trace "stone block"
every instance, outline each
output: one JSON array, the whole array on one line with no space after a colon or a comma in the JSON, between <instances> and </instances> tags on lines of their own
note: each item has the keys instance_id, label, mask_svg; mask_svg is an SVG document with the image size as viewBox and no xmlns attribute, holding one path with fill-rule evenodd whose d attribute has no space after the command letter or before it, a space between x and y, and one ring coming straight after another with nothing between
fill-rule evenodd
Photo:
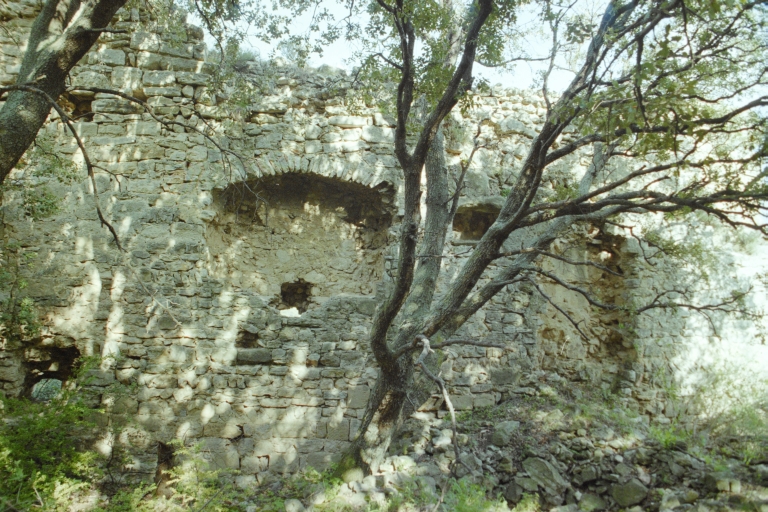
<instances>
[{"instance_id":1,"label":"stone block","mask_svg":"<svg viewBox=\"0 0 768 512\"><path fill-rule=\"evenodd\" d=\"M368 118L356 116L343 116L333 116L328 119L328 124L339 127L344 128L354 128L363 127L368 125Z\"/></svg>"},{"instance_id":2,"label":"stone block","mask_svg":"<svg viewBox=\"0 0 768 512\"><path fill-rule=\"evenodd\" d=\"M480 394L474 396L473 406L476 408L486 407L490 407L496 404L495 398L493 394Z\"/></svg>"},{"instance_id":3,"label":"stone block","mask_svg":"<svg viewBox=\"0 0 768 512\"><path fill-rule=\"evenodd\" d=\"M192 72L180 71L176 73L176 80L179 84L197 86L206 85L209 78L207 74Z\"/></svg>"},{"instance_id":4,"label":"stone block","mask_svg":"<svg viewBox=\"0 0 768 512\"><path fill-rule=\"evenodd\" d=\"M471 410L473 406L473 401L474 399L472 395L458 395L451 397L451 401L453 405L455 410Z\"/></svg>"},{"instance_id":5,"label":"stone block","mask_svg":"<svg viewBox=\"0 0 768 512\"><path fill-rule=\"evenodd\" d=\"M359 386L349 390L347 405L348 407L353 409L364 408L367 404L370 393L370 388L367 386Z\"/></svg>"},{"instance_id":6,"label":"stone block","mask_svg":"<svg viewBox=\"0 0 768 512\"><path fill-rule=\"evenodd\" d=\"M644 500L648 493L648 489L637 479L633 479L625 484L619 485L614 485L611 489L611 495L620 507L627 507L638 504Z\"/></svg>"},{"instance_id":7,"label":"stone block","mask_svg":"<svg viewBox=\"0 0 768 512\"><path fill-rule=\"evenodd\" d=\"M246 475L259 473L267 470L269 466L269 458L266 456L255 456L251 455L242 458L240 462L240 469L241 473Z\"/></svg>"},{"instance_id":8,"label":"stone block","mask_svg":"<svg viewBox=\"0 0 768 512\"><path fill-rule=\"evenodd\" d=\"M337 422L329 423L327 427L327 439L331 440L342 441L348 441L350 434L350 424L349 419L344 418Z\"/></svg>"},{"instance_id":9,"label":"stone block","mask_svg":"<svg viewBox=\"0 0 768 512\"><path fill-rule=\"evenodd\" d=\"M144 32L136 32L132 34L130 42L130 48L134 50L154 50L158 49L161 43L161 38L159 34Z\"/></svg>"},{"instance_id":10,"label":"stone block","mask_svg":"<svg viewBox=\"0 0 768 512\"><path fill-rule=\"evenodd\" d=\"M93 112L121 114L136 114L141 113L145 110L141 105L122 99L100 99L92 101L91 108Z\"/></svg>"},{"instance_id":11,"label":"stone block","mask_svg":"<svg viewBox=\"0 0 768 512\"><path fill-rule=\"evenodd\" d=\"M520 378L520 373L518 369L514 368L495 368L490 371L491 382L496 386L516 386Z\"/></svg>"},{"instance_id":12,"label":"stone block","mask_svg":"<svg viewBox=\"0 0 768 512\"><path fill-rule=\"evenodd\" d=\"M181 97L181 90L177 87L144 87L143 91L146 96L150 97L154 96L177 97Z\"/></svg>"},{"instance_id":13,"label":"stone block","mask_svg":"<svg viewBox=\"0 0 768 512\"><path fill-rule=\"evenodd\" d=\"M118 49L102 49L95 53L92 53L89 59L89 64L105 64L111 66L124 66L126 63L125 51Z\"/></svg>"},{"instance_id":14,"label":"stone block","mask_svg":"<svg viewBox=\"0 0 768 512\"><path fill-rule=\"evenodd\" d=\"M134 91L140 89L143 70L131 67L117 67L112 70L111 77L111 83L112 87L126 93L130 94Z\"/></svg>"},{"instance_id":15,"label":"stone block","mask_svg":"<svg viewBox=\"0 0 768 512\"><path fill-rule=\"evenodd\" d=\"M511 441L513 433L520 427L520 422L516 421L506 421L496 425L494 432L491 437L491 443L499 447L505 446Z\"/></svg>"},{"instance_id":16,"label":"stone block","mask_svg":"<svg viewBox=\"0 0 768 512\"><path fill-rule=\"evenodd\" d=\"M228 439L216 438L201 438L202 452L206 459L210 460L214 468L223 468L240 469L240 458L236 449Z\"/></svg>"},{"instance_id":17,"label":"stone block","mask_svg":"<svg viewBox=\"0 0 768 512\"><path fill-rule=\"evenodd\" d=\"M178 71L195 72L199 72L204 64L200 61L177 57L167 57L163 59L164 69Z\"/></svg>"},{"instance_id":18,"label":"stone block","mask_svg":"<svg viewBox=\"0 0 768 512\"><path fill-rule=\"evenodd\" d=\"M133 133L135 135L141 135L156 136L160 135L161 131L161 124L155 121L142 121L136 123L132 125L128 125L129 133Z\"/></svg>"},{"instance_id":19,"label":"stone block","mask_svg":"<svg viewBox=\"0 0 768 512\"><path fill-rule=\"evenodd\" d=\"M87 137L96 135L98 131L98 124L90 122L83 122L81 121L74 124L77 134L81 137Z\"/></svg>"},{"instance_id":20,"label":"stone block","mask_svg":"<svg viewBox=\"0 0 768 512\"><path fill-rule=\"evenodd\" d=\"M367 142L372 143L394 143L395 134L393 129L379 126L365 126L362 131L362 139Z\"/></svg>"},{"instance_id":21,"label":"stone block","mask_svg":"<svg viewBox=\"0 0 768 512\"><path fill-rule=\"evenodd\" d=\"M147 86L160 87L165 87L173 85L176 83L176 74L171 71L146 71L143 76L142 83Z\"/></svg>"},{"instance_id":22,"label":"stone block","mask_svg":"<svg viewBox=\"0 0 768 512\"><path fill-rule=\"evenodd\" d=\"M272 351L269 349L260 348L246 349L237 349L236 364L248 365L267 364L272 361Z\"/></svg>"},{"instance_id":23,"label":"stone block","mask_svg":"<svg viewBox=\"0 0 768 512\"><path fill-rule=\"evenodd\" d=\"M305 143L305 154L312 154L321 152L323 150L323 146L321 142L317 140L307 140Z\"/></svg>"},{"instance_id":24,"label":"stone block","mask_svg":"<svg viewBox=\"0 0 768 512\"><path fill-rule=\"evenodd\" d=\"M163 69L164 59L163 57L157 54L144 51L141 51L136 54L136 63L137 67L147 70L158 70Z\"/></svg>"},{"instance_id":25,"label":"stone block","mask_svg":"<svg viewBox=\"0 0 768 512\"><path fill-rule=\"evenodd\" d=\"M0 381L5 381L14 382L23 378L24 374L20 366L15 365L11 366L0 367Z\"/></svg>"}]
</instances>

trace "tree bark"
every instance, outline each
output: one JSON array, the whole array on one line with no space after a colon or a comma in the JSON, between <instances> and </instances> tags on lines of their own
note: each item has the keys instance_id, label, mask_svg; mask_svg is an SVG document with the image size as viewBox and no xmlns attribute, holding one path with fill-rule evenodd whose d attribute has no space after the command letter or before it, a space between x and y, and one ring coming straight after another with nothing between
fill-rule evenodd
<instances>
[{"instance_id":1,"label":"tree bark","mask_svg":"<svg viewBox=\"0 0 768 512\"><path fill-rule=\"evenodd\" d=\"M100 34L100 29L106 28L118 10L125 4L126 0L47 0L32 26L27 47L16 84L32 86L55 100L65 91L67 75L96 42ZM16 90L9 93L0 112L0 183L2 183L34 140L50 112L52 106L43 94Z\"/></svg>"}]
</instances>

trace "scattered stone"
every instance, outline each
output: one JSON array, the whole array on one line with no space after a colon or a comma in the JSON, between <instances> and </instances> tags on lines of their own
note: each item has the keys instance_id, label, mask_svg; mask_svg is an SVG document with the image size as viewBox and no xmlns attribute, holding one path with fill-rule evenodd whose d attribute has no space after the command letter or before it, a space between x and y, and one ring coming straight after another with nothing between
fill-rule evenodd
<instances>
[{"instance_id":1,"label":"scattered stone","mask_svg":"<svg viewBox=\"0 0 768 512\"><path fill-rule=\"evenodd\" d=\"M628 483L620 485L614 485L611 489L611 495L618 504L623 507L627 507L638 504L644 500L648 493L648 489L637 479L631 479Z\"/></svg>"},{"instance_id":2,"label":"scattered stone","mask_svg":"<svg viewBox=\"0 0 768 512\"><path fill-rule=\"evenodd\" d=\"M502 447L506 445L510 442L514 432L519 429L520 422L516 421L506 421L496 425L495 430L491 437L491 441L495 446Z\"/></svg>"},{"instance_id":3,"label":"scattered stone","mask_svg":"<svg viewBox=\"0 0 768 512\"><path fill-rule=\"evenodd\" d=\"M606 501L599 496L589 493L584 494L579 502L578 508L583 511L587 512L598 511L606 510L607 505Z\"/></svg>"},{"instance_id":4,"label":"scattered stone","mask_svg":"<svg viewBox=\"0 0 768 512\"><path fill-rule=\"evenodd\" d=\"M527 471L531 478L537 482L548 494L553 495L559 494L565 490L569 485L551 463L540 458L529 458L523 461L523 468Z\"/></svg>"},{"instance_id":5,"label":"scattered stone","mask_svg":"<svg viewBox=\"0 0 768 512\"><path fill-rule=\"evenodd\" d=\"M303 512L306 510L303 504L297 499L290 499L285 501L285 512Z\"/></svg>"}]
</instances>

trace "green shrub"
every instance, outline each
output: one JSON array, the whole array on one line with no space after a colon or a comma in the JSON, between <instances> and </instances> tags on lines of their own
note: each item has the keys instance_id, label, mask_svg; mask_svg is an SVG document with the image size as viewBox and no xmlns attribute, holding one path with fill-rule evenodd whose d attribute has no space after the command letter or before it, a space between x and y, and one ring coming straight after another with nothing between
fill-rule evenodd
<instances>
[{"instance_id":1,"label":"green shrub","mask_svg":"<svg viewBox=\"0 0 768 512\"><path fill-rule=\"evenodd\" d=\"M80 449L75 440L91 435L95 430L94 415L100 413L84 405L74 386L66 386L59 395L46 402L36 402L25 399L2 398L2 424L0 428L0 499L5 507L26 510L34 506L49 510L66 510L73 494L88 487L101 476L97 462L98 455L94 451Z\"/></svg>"}]
</instances>

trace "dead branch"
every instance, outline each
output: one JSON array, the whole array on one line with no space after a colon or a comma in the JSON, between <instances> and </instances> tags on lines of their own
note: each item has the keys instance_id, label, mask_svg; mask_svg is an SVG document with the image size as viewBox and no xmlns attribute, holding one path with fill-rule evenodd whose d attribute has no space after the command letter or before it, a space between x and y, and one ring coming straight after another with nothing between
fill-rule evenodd
<instances>
[{"instance_id":1,"label":"dead branch","mask_svg":"<svg viewBox=\"0 0 768 512\"><path fill-rule=\"evenodd\" d=\"M623 277L623 274L612 270L606 266L598 264L594 262L588 261L579 261L570 259L545 251L536 251L541 255L564 262L571 265L580 266L591 266L600 270L607 272L612 275L619 277Z\"/></svg>"},{"instance_id":2,"label":"dead branch","mask_svg":"<svg viewBox=\"0 0 768 512\"><path fill-rule=\"evenodd\" d=\"M451 416L452 430L453 433L452 440L455 456L455 460L453 468L451 472L455 476L455 464L463 464L467 470L471 472L471 469L460 459L460 451L458 443L458 434L455 411L446 388L445 383L440 374L436 375L429 370L424 362L425 358L430 354L435 352L430 347L429 339L423 335L416 335L417 340L421 342L423 349L419 357L416 362L416 366L420 366L425 375L437 384L440 389Z\"/></svg>"},{"instance_id":3,"label":"dead branch","mask_svg":"<svg viewBox=\"0 0 768 512\"><path fill-rule=\"evenodd\" d=\"M471 340L465 339L454 339L439 343L431 347L433 349L440 349L448 346L460 344L482 347L504 349L508 348L507 345L497 343ZM419 348L420 336L426 338L421 334L416 336L412 343L402 347L392 355L396 359L406 354ZM515 333L515 340L518 334L519 333Z\"/></svg>"}]
</instances>

